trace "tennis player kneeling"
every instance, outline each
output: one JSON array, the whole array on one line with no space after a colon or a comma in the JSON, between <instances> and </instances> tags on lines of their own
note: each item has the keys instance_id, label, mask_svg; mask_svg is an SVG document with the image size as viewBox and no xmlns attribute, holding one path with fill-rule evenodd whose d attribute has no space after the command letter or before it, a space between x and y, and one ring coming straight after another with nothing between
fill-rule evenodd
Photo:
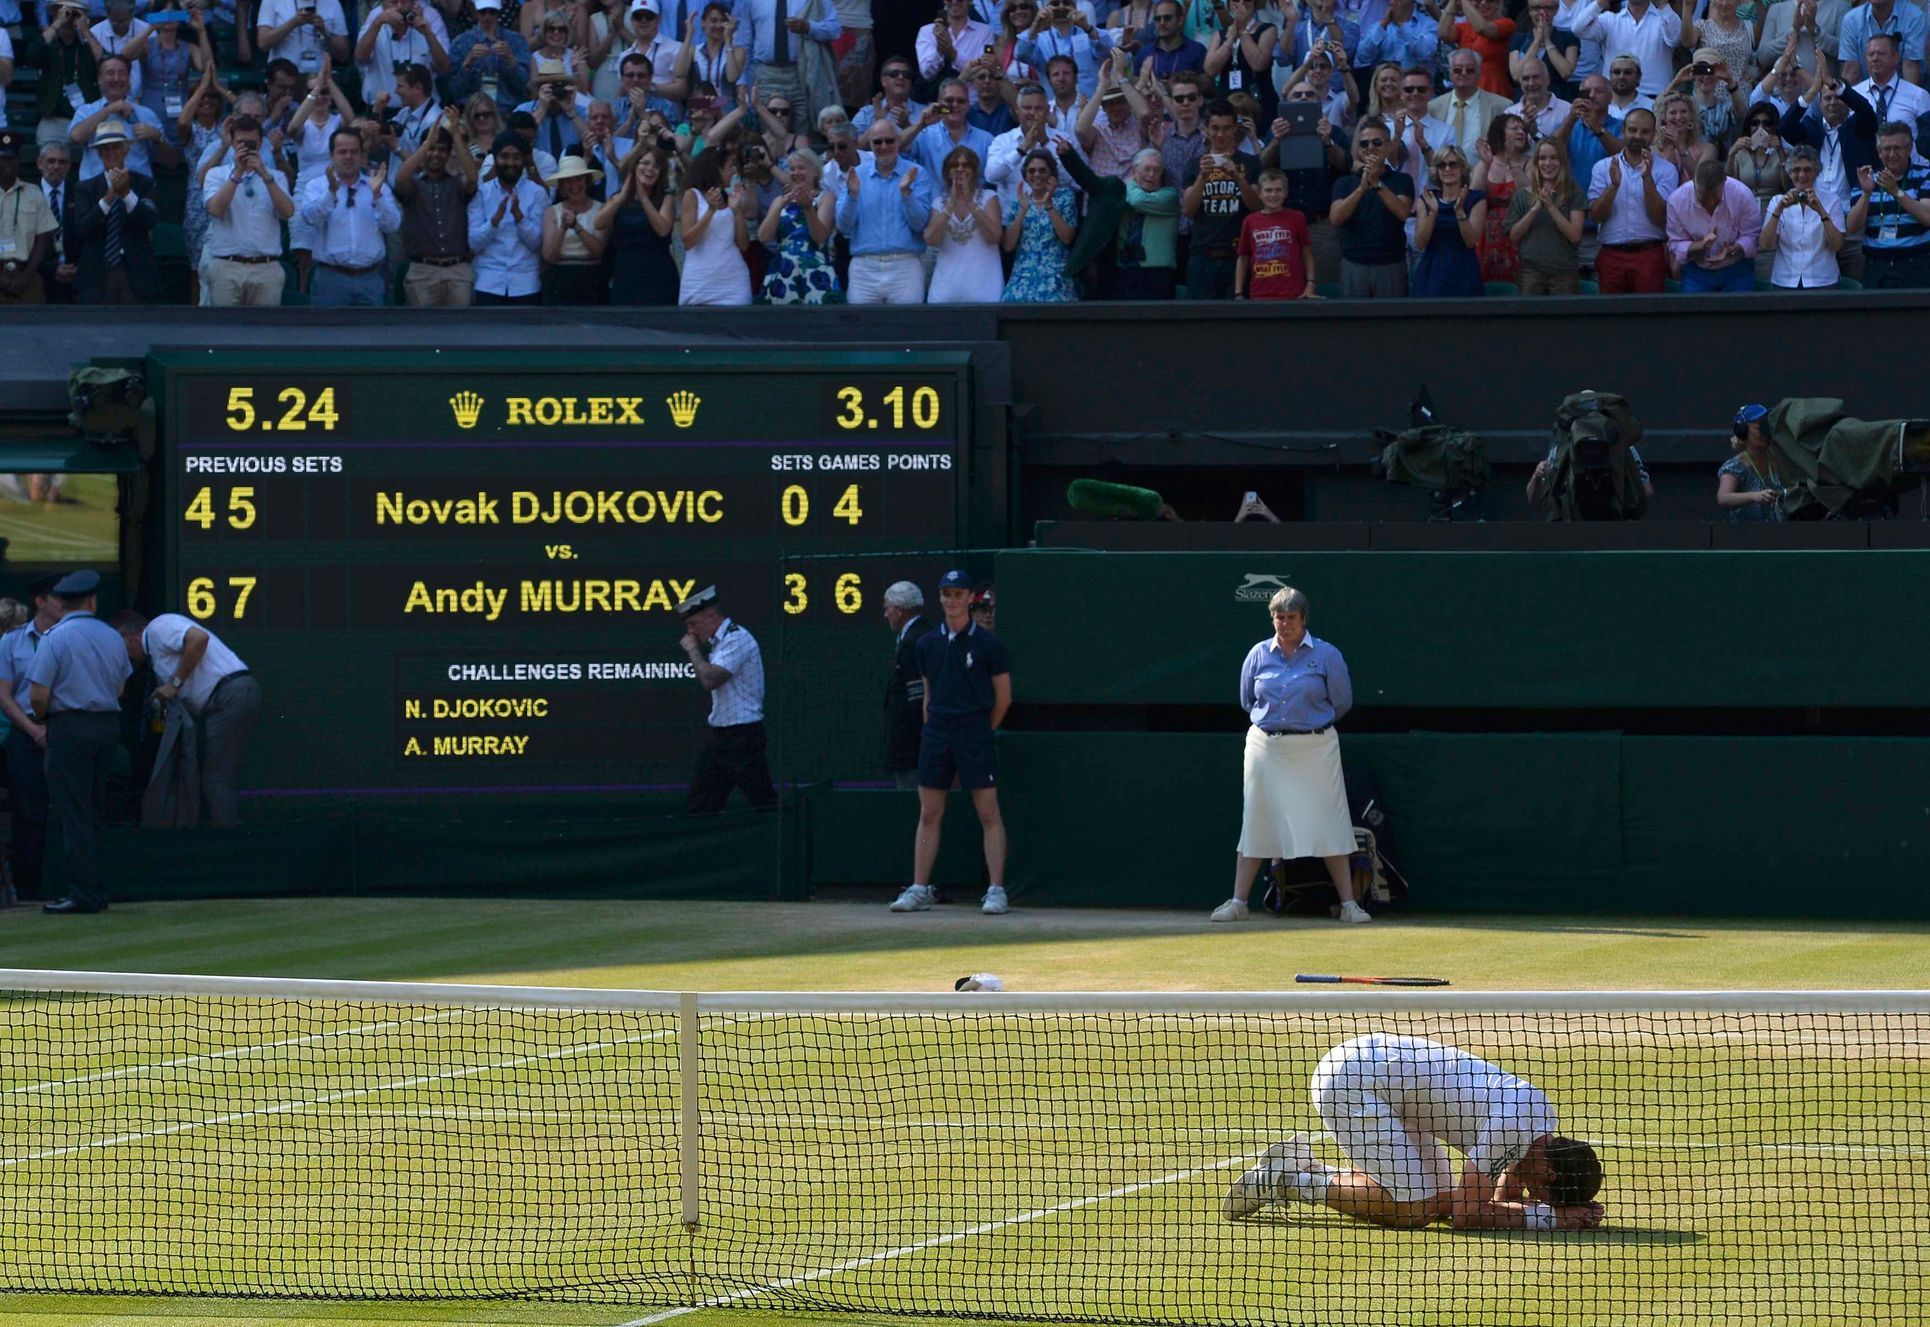
<instances>
[{"instance_id":1,"label":"tennis player kneeling","mask_svg":"<svg viewBox=\"0 0 1930 1327\"><path fill-rule=\"evenodd\" d=\"M1240 1219L1275 1201L1320 1204L1365 1223L1415 1229L1443 1219L1458 1229L1586 1230L1600 1225L1605 1209L1593 1200L1602 1183L1602 1165L1590 1145L1556 1134L1556 1113L1541 1089L1461 1049L1422 1038L1376 1034L1345 1041L1322 1058L1310 1082L1313 1104L1352 1166L1333 1168L1315 1160L1305 1133L1276 1144L1227 1191L1221 1208L1226 1219ZM1467 1158L1457 1184L1450 1147Z\"/></svg>"}]
</instances>

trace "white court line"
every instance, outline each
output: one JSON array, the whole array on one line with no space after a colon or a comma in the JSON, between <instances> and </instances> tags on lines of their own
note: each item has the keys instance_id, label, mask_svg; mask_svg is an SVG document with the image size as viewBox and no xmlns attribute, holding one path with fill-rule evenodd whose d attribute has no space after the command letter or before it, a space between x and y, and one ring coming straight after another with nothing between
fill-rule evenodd
<instances>
[{"instance_id":1,"label":"white court line","mask_svg":"<svg viewBox=\"0 0 1930 1327\"><path fill-rule=\"evenodd\" d=\"M250 1119L285 1114L341 1101L447 1081L674 1036L674 1029L663 1029L656 1032L610 1041L583 1044L535 1055L516 1057L438 1074L420 1076L281 1103L268 1107L223 1114L155 1129L130 1133L8 1158L0 1158L0 1171L26 1164L239 1122Z\"/></svg>"},{"instance_id":2,"label":"white court line","mask_svg":"<svg viewBox=\"0 0 1930 1327\"><path fill-rule=\"evenodd\" d=\"M0 1090L0 1098L41 1093L64 1087L112 1080L196 1064L250 1056L272 1050L313 1043L339 1037L359 1035L402 1027L410 1023L428 1022L466 1015L476 1011L465 1009L451 1009L403 1020L388 1020L327 1032L232 1048L222 1051L185 1056L159 1062L143 1063L71 1078L49 1080Z\"/></svg>"},{"instance_id":3,"label":"white court line","mask_svg":"<svg viewBox=\"0 0 1930 1327\"><path fill-rule=\"evenodd\" d=\"M1248 1162L1260 1153L1251 1152L1124 1186L1101 1193L1026 1212L902 1246L862 1256L796 1276L711 1298L701 1304L677 1307L624 1323L620 1327L646 1327L708 1308L721 1307L829 1277L849 1271L1093 1205Z\"/></svg>"}]
</instances>

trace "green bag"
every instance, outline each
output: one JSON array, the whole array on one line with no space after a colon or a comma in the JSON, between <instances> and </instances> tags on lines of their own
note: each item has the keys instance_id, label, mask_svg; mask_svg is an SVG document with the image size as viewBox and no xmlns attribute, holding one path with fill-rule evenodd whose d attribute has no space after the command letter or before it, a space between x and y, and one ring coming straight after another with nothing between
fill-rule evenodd
<instances>
[{"instance_id":1,"label":"green bag","mask_svg":"<svg viewBox=\"0 0 1930 1327\"><path fill-rule=\"evenodd\" d=\"M1491 473L1483 438L1472 431L1441 425L1424 425L1394 435L1380 434L1387 442L1379 457L1379 467L1388 482L1404 483L1435 490L1476 490L1485 484Z\"/></svg>"}]
</instances>

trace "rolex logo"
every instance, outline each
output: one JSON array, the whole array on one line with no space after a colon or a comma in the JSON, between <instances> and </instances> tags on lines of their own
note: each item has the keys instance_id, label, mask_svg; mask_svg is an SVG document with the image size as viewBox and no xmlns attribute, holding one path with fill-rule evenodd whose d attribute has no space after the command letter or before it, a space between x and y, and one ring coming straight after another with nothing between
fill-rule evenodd
<instances>
[{"instance_id":1,"label":"rolex logo","mask_svg":"<svg viewBox=\"0 0 1930 1327\"><path fill-rule=\"evenodd\" d=\"M681 390L666 398L666 403L671 413L673 423L680 429L691 427L702 399L687 390Z\"/></svg>"},{"instance_id":2,"label":"rolex logo","mask_svg":"<svg viewBox=\"0 0 1930 1327\"><path fill-rule=\"evenodd\" d=\"M459 427L464 430L475 428L486 399L472 391L463 391L450 398L449 402Z\"/></svg>"}]
</instances>

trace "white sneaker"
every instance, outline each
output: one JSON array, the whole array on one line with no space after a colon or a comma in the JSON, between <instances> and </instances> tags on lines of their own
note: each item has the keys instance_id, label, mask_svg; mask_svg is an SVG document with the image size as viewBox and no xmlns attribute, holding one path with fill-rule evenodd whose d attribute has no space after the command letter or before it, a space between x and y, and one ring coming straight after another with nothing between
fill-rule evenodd
<instances>
[{"instance_id":1,"label":"white sneaker","mask_svg":"<svg viewBox=\"0 0 1930 1327\"><path fill-rule=\"evenodd\" d=\"M1231 898L1217 907L1210 916L1212 922L1228 922L1248 919L1250 912L1248 903L1236 898Z\"/></svg>"},{"instance_id":2,"label":"white sneaker","mask_svg":"<svg viewBox=\"0 0 1930 1327\"><path fill-rule=\"evenodd\" d=\"M926 886L914 884L906 887L900 895L890 906L892 912L913 912L930 910L932 903L931 890Z\"/></svg>"},{"instance_id":3,"label":"white sneaker","mask_svg":"<svg viewBox=\"0 0 1930 1327\"><path fill-rule=\"evenodd\" d=\"M1374 918L1362 908L1356 901L1349 900L1341 903L1337 918L1342 922L1355 924L1371 922Z\"/></svg>"},{"instance_id":4,"label":"white sneaker","mask_svg":"<svg viewBox=\"0 0 1930 1327\"><path fill-rule=\"evenodd\" d=\"M981 906L981 912L986 915L1001 915L1009 912L1009 902L1006 890L1003 886L993 885L988 887Z\"/></svg>"},{"instance_id":5,"label":"white sneaker","mask_svg":"<svg viewBox=\"0 0 1930 1327\"><path fill-rule=\"evenodd\" d=\"M1296 1133L1289 1138L1266 1149L1258 1163L1241 1175L1223 1196L1222 1213L1226 1220L1241 1219L1280 1199L1280 1183L1283 1178L1310 1169L1313 1161L1311 1147L1304 1133Z\"/></svg>"}]
</instances>

